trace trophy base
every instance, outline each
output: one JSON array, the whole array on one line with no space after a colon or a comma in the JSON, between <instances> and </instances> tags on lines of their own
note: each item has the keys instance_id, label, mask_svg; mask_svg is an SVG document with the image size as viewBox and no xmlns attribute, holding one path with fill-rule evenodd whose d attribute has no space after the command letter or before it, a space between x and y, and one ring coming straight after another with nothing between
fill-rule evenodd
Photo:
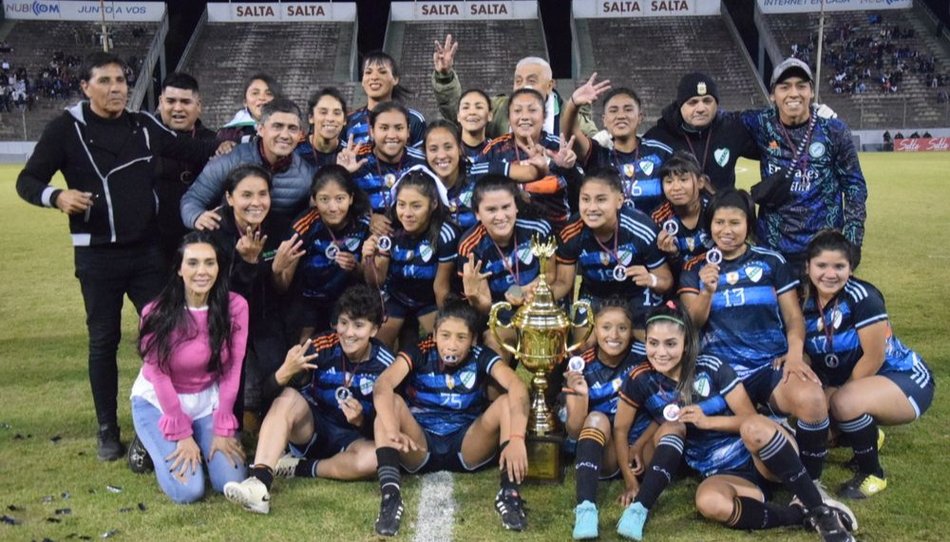
<instances>
[{"instance_id":1,"label":"trophy base","mask_svg":"<svg viewBox=\"0 0 950 542\"><path fill-rule=\"evenodd\" d=\"M528 435L526 441L528 464L527 481L537 483L562 483L565 475L562 454L563 435L555 434L547 434L545 435Z\"/></svg>"}]
</instances>

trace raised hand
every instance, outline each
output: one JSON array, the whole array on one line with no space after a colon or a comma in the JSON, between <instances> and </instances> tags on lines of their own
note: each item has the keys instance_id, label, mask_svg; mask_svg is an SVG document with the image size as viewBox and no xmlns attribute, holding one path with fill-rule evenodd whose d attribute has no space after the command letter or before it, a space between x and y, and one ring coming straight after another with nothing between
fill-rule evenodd
<instances>
[{"instance_id":1,"label":"raised hand","mask_svg":"<svg viewBox=\"0 0 950 542\"><path fill-rule=\"evenodd\" d=\"M549 151L549 154L555 164L560 168L565 169L569 169L573 168L576 162L577 156L573 149L576 139L574 135L571 136L569 140L565 140L563 133L559 138L559 148L557 152Z\"/></svg>"},{"instance_id":2,"label":"raised hand","mask_svg":"<svg viewBox=\"0 0 950 542\"><path fill-rule=\"evenodd\" d=\"M346 146L337 155L336 161L338 166L339 165L343 167L352 174L357 172L367 162L366 158L357 161L357 149L358 145L354 144L353 138L353 134L350 134Z\"/></svg>"},{"instance_id":3,"label":"raised hand","mask_svg":"<svg viewBox=\"0 0 950 542\"><path fill-rule=\"evenodd\" d=\"M253 264L257 263L259 256L263 249L267 236L261 234L260 230L255 230L249 225L242 234L236 245L235 249L244 261Z\"/></svg>"},{"instance_id":4,"label":"raised hand","mask_svg":"<svg viewBox=\"0 0 950 542\"><path fill-rule=\"evenodd\" d=\"M445 74L452 70L454 65L454 57L458 48L458 42L453 40L452 35L447 34L444 44L436 40L435 43L435 50L433 54L433 62L434 70L441 74Z\"/></svg>"},{"instance_id":5,"label":"raised hand","mask_svg":"<svg viewBox=\"0 0 950 542\"><path fill-rule=\"evenodd\" d=\"M492 274L489 272L481 272L483 262L480 260L476 262L474 259L474 255L470 253L466 262L463 266L462 274L463 290L467 296L476 294L484 282Z\"/></svg>"},{"instance_id":6,"label":"raised hand","mask_svg":"<svg viewBox=\"0 0 950 542\"><path fill-rule=\"evenodd\" d=\"M610 80L605 80L600 82L596 82L597 73L595 71L585 84L576 88L571 97L575 105L578 106L594 103L598 98L611 89Z\"/></svg>"}]
</instances>

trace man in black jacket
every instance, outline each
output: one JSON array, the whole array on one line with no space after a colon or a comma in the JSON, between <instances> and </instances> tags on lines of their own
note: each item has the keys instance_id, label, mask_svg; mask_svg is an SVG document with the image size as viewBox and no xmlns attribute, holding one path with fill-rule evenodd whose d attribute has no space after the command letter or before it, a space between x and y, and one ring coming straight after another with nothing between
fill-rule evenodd
<instances>
[{"instance_id":1,"label":"man in black jacket","mask_svg":"<svg viewBox=\"0 0 950 542\"><path fill-rule=\"evenodd\" d=\"M170 158L158 157L156 161L156 191L159 203L157 216L161 248L167 265L172 265L181 238L189 231L182 222L179 209L181 198L204 167L206 159L195 162L183 161ZM208 141L216 139L216 132L204 126L199 117L202 110L202 106L198 83L194 77L186 73L174 72L166 77L159 100L158 110L162 123L182 137Z\"/></svg>"},{"instance_id":2,"label":"man in black jacket","mask_svg":"<svg viewBox=\"0 0 950 542\"><path fill-rule=\"evenodd\" d=\"M49 123L17 181L17 194L34 205L55 208L68 215L75 260L75 274L79 280L84 301L89 339L89 373L98 422L98 458L109 461L118 459L123 453L117 418L118 375L116 353L121 334L121 313L123 298L126 293L139 311L158 293L165 281L162 257L157 243L154 157L165 156L193 162L204 160L215 152L216 144L178 137L150 114L125 111L128 95L124 61L113 54L98 52L88 56L82 65L80 86L88 100L77 104ZM64 190L48 185L56 171L62 172L68 188Z\"/></svg>"},{"instance_id":3,"label":"man in black jacket","mask_svg":"<svg viewBox=\"0 0 950 542\"><path fill-rule=\"evenodd\" d=\"M740 156L758 160L758 151L754 141L742 123L737 113L718 111L719 93L715 81L705 74L694 72L683 76L680 81L675 101L665 107L657 124L646 133L644 137L657 140L676 150L684 150L694 155L711 182L710 190L717 191L735 186L735 164Z\"/></svg>"}]
</instances>

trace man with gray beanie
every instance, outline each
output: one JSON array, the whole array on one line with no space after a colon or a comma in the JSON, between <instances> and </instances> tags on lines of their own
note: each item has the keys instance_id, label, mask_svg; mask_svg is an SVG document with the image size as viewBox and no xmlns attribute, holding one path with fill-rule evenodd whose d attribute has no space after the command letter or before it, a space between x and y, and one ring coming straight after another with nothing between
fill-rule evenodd
<instances>
[{"instance_id":1,"label":"man with gray beanie","mask_svg":"<svg viewBox=\"0 0 950 542\"><path fill-rule=\"evenodd\" d=\"M712 192L735 186L735 164L740 156L757 160L759 155L754 141L743 125L737 113L729 113L719 110L719 93L717 83L707 75L697 71L683 75L678 85L676 99L664 109L655 126L645 134L645 138L658 140L675 150L683 150L693 154L710 180L708 187Z\"/></svg>"}]
</instances>

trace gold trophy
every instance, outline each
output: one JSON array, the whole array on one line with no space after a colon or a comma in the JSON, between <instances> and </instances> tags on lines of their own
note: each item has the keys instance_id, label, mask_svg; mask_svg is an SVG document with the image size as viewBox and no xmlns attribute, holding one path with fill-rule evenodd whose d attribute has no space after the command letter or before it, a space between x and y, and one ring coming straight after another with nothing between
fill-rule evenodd
<instances>
[{"instance_id":1,"label":"gold trophy","mask_svg":"<svg viewBox=\"0 0 950 542\"><path fill-rule=\"evenodd\" d=\"M548 376L568 353L583 345L594 328L593 313L588 302L580 300L573 305L570 318L555 303L544 273L547 260L553 256L556 245L554 239L540 243L537 238L533 238L531 244L532 253L538 258L541 270L532 301L521 306L508 324L501 323L498 318L499 311L510 311L512 307L507 301L493 304L489 317L490 328L497 342L533 373L531 385L531 402L526 443L528 455L528 479L536 481L554 482L562 480L563 474L560 451L563 438L546 398L546 391L549 387ZM515 346L505 343L498 333L498 327L516 330L517 341ZM568 345L571 327L587 328L583 338L576 344ZM579 309L585 310L585 320L579 324L572 324Z\"/></svg>"}]
</instances>

